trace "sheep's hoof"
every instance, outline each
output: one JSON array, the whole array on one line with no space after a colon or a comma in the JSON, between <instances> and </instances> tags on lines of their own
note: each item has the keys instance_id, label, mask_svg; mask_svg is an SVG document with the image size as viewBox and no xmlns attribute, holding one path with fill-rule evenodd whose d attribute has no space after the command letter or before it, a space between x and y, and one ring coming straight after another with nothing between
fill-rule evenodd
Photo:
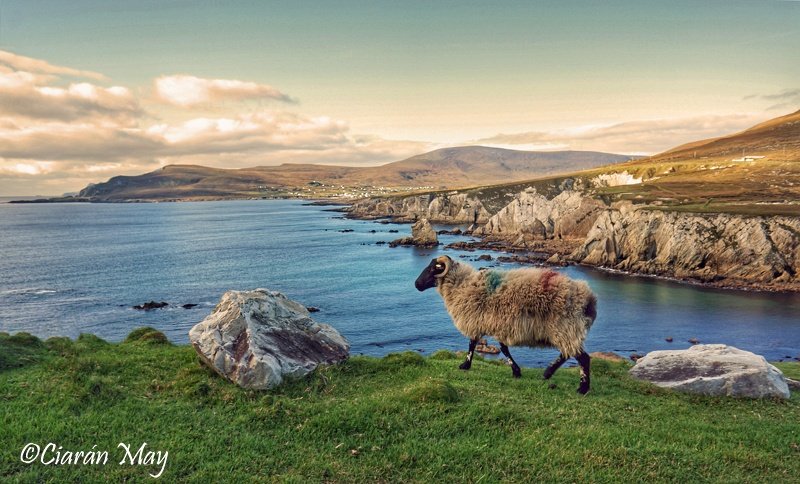
<instances>
[{"instance_id":1,"label":"sheep's hoof","mask_svg":"<svg viewBox=\"0 0 800 484\"><path fill-rule=\"evenodd\" d=\"M548 380L553 376L554 372L551 372L545 371L543 375L543 379L546 380Z\"/></svg>"},{"instance_id":2,"label":"sheep's hoof","mask_svg":"<svg viewBox=\"0 0 800 484\"><path fill-rule=\"evenodd\" d=\"M459 367L459 369L464 370L469 370L471 367L471 363L469 360L465 360Z\"/></svg>"},{"instance_id":3,"label":"sheep's hoof","mask_svg":"<svg viewBox=\"0 0 800 484\"><path fill-rule=\"evenodd\" d=\"M512 373L514 378L521 378L521 371L519 367L517 366L513 366L512 369Z\"/></svg>"},{"instance_id":4,"label":"sheep's hoof","mask_svg":"<svg viewBox=\"0 0 800 484\"><path fill-rule=\"evenodd\" d=\"M585 395L590 391L590 387L587 385L582 385L577 389L577 393L582 394L580 395Z\"/></svg>"}]
</instances>

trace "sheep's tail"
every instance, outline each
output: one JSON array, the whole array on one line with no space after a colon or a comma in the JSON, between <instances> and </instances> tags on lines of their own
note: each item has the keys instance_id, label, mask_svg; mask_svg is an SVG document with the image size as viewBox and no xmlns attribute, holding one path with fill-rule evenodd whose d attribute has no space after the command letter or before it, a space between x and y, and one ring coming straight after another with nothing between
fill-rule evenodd
<instances>
[{"instance_id":1,"label":"sheep's tail","mask_svg":"<svg viewBox=\"0 0 800 484\"><path fill-rule=\"evenodd\" d=\"M587 299L586 303L584 307L584 315L590 319L590 326L594 321L597 316L597 299L594 294L590 294Z\"/></svg>"}]
</instances>

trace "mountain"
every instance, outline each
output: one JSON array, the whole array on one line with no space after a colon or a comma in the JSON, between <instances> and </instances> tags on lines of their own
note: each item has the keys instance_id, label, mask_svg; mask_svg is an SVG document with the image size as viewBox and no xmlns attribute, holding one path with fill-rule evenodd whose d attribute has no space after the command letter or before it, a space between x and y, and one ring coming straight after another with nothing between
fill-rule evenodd
<instances>
[{"instance_id":1,"label":"mountain","mask_svg":"<svg viewBox=\"0 0 800 484\"><path fill-rule=\"evenodd\" d=\"M391 190L448 189L532 178L596 167L631 160L629 156L596 152L574 151L550 152L529 152L477 146L441 149L384 165L372 167L356 167L302 164L288 164L238 169L222 169L191 165L170 165L143 175L114 177L106 182L87 186L78 194L79 198L104 201L228 198L262 196L328 196L346 191L352 195L374 194Z\"/></svg>"},{"instance_id":2,"label":"mountain","mask_svg":"<svg viewBox=\"0 0 800 484\"><path fill-rule=\"evenodd\" d=\"M630 160L631 156L585 151L532 152L477 146L440 149L382 166L366 168L354 174L352 178L362 184L377 185L404 185L408 184L450 188L527 179L554 174L581 170Z\"/></svg>"},{"instance_id":3,"label":"mountain","mask_svg":"<svg viewBox=\"0 0 800 484\"><path fill-rule=\"evenodd\" d=\"M300 164L284 164L279 166L246 168L242 169L222 169L193 165L169 165L155 171L135 176L116 176L103 183L89 185L78 193L78 198L100 201L193 199L205 199L256 196L262 193L280 192L289 187L306 184L318 179L333 180L345 177L352 169L348 167Z\"/></svg>"}]
</instances>

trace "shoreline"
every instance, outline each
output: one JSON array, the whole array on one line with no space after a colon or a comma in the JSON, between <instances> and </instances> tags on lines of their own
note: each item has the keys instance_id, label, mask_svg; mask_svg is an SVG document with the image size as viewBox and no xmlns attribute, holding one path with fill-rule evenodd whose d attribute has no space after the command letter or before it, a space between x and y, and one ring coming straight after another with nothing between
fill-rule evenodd
<instances>
[{"instance_id":1,"label":"shoreline","mask_svg":"<svg viewBox=\"0 0 800 484\"><path fill-rule=\"evenodd\" d=\"M55 198L42 198L26 200L22 199L14 200L10 200L3 203L14 204L48 204L71 203L110 204L163 203L207 202L236 201L303 200L319 201L320 199L308 197L270 197L266 198L260 197L210 197L188 198L150 199L104 199L88 198L66 197L57 197ZM308 205L314 205L317 203L311 203Z\"/></svg>"},{"instance_id":2,"label":"shoreline","mask_svg":"<svg viewBox=\"0 0 800 484\"><path fill-rule=\"evenodd\" d=\"M597 270L604 273L666 281L695 287L728 291L759 292L791 295L800 293L800 284L782 284L778 285L756 282L721 280L722 281L706 281L663 274L654 274L621 270L603 266L572 261L566 258L570 251L556 250L550 240L541 240L534 249L514 246L512 242L500 236L482 236L465 233L464 235L478 239L474 242L464 242L464 246L451 248L470 251L483 250L508 254L515 258L514 262L532 265L540 265L556 267L573 266ZM400 217L389 215L375 215L357 214L348 209L359 199L348 200L325 198L303 197L278 197L270 198L236 197L183 198L165 199L134 199L106 200L70 197L24 200L10 200L4 203L12 204L91 203L106 204L205 202L240 201L302 200L304 206L334 207L325 209L330 212L343 213L347 219L370 221L381 224L411 224L407 217ZM431 223L454 226L466 224L435 220ZM559 263L547 262L552 256L558 256Z\"/></svg>"},{"instance_id":3,"label":"shoreline","mask_svg":"<svg viewBox=\"0 0 800 484\"><path fill-rule=\"evenodd\" d=\"M706 281L690 278L682 278L668 275L633 272L568 260L564 258L565 252L554 249L548 240L537 241L542 243L533 249L513 246L508 240L498 236L483 236L464 233L463 235L477 239L475 242L461 242L462 246L457 247L443 246L444 250L449 248L468 251L483 250L507 254L515 260L500 262L515 262L525 265L536 265L552 267L563 267L572 266L585 268L609 274L671 282L678 284L713 290L781 294L792 295L800 293L800 285L793 284L785 286L778 286L755 282L737 281ZM412 223L402 217L388 216L367 216L355 214L345 209L331 209L330 211L345 213L348 219L371 221L381 224L408 224ZM464 225L433 220L432 223L443 225ZM559 263L548 262L552 256L559 256Z\"/></svg>"}]
</instances>

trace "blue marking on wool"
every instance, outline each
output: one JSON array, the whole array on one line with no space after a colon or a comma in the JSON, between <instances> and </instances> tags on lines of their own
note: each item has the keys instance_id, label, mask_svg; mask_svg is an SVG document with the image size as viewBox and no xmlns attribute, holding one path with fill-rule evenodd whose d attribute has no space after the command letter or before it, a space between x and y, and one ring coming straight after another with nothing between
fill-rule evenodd
<instances>
[{"instance_id":1,"label":"blue marking on wool","mask_svg":"<svg viewBox=\"0 0 800 484\"><path fill-rule=\"evenodd\" d=\"M487 272L485 277L486 287L486 292L490 295L496 292L498 288L502 285L504 277L504 273L497 271L491 270Z\"/></svg>"}]
</instances>

